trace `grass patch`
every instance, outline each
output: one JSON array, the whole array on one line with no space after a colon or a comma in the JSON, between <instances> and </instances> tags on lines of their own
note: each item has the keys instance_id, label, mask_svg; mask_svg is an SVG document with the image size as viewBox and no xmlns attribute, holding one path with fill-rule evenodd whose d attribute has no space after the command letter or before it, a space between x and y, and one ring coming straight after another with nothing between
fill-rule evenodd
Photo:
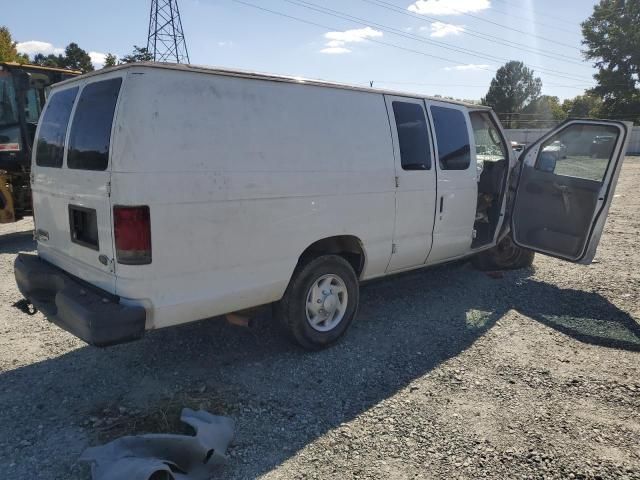
<instances>
[{"instance_id":1,"label":"grass patch","mask_svg":"<svg viewBox=\"0 0 640 480\"><path fill-rule=\"evenodd\" d=\"M83 426L93 432L96 443L101 444L106 443L123 436L153 433L165 433L189 435L194 435L192 428L179 419L183 408L190 408L194 410L205 410L216 415L228 415L232 411L221 398L209 392L201 393L185 393L161 400L154 406L143 411L137 410L128 410L118 406L112 405L93 412Z\"/></svg>"}]
</instances>

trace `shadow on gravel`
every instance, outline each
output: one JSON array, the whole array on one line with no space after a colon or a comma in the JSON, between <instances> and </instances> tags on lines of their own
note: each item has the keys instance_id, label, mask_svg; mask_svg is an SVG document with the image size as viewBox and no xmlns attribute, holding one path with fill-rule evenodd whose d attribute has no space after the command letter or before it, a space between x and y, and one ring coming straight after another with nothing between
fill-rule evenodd
<instances>
[{"instance_id":1,"label":"shadow on gravel","mask_svg":"<svg viewBox=\"0 0 640 480\"><path fill-rule=\"evenodd\" d=\"M0 235L0 254L15 254L22 251L31 251L35 249L35 243L33 239L33 232L30 230L20 232L14 232Z\"/></svg>"},{"instance_id":2,"label":"shadow on gravel","mask_svg":"<svg viewBox=\"0 0 640 480\"><path fill-rule=\"evenodd\" d=\"M232 327L223 322L211 320L154 332L137 342L101 350L85 346L55 358L0 374L0 424L19 439L27 416L30 425L52 422L59 428L71 426L79 429L92 413L121 405L146 415L177 398L185 399L185 406L199 408L203 396L214 396L221 412L233 415L239 428L233 458L224 469L225 478L255 478L273 469L306 445L342 423L350 421L469 347L511 308L585 342L608 346L616 345L635 350L640 342L636 322L598 294L565 290L527 278L530 272L507 272L502 279L492 279L466 265L456 264L379 281L362 286L360 316L343 342L325 351L306 354L289 345L270 324L260 325L257 332ZM56 461L70 466L80 452L64 451L65 458ZM99 432L87 426L94 442Z\"/></svg>"},{"instance_id":3,"label":"shadow on gravel","mask_svg":"<svg viewBox=\"0 0 640 480\"><path fill-rule=\"evenodd\" d=\"M634 318L611 303L600 294L570 289L561 289L551 284L525 279L517 290L513 307L523 314L576 339L583 342L596 345L633 351L640 351L640 325Z\"/></svg>"}]
</instances>

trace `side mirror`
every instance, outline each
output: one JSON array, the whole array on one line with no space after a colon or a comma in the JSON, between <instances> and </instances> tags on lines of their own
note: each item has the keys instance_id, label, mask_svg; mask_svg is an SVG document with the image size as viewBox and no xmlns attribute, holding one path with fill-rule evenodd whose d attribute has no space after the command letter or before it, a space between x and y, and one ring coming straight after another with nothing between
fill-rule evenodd
<instances>
[{"instance_id":1,"label":"side mirror","mask_svg":"<svg viewBox=\"0 0 640 480\"><path fill-rule=\"evenodd\" d=\"M556 164L556 155L552 152L546 152L542 151L540 155L537 162L537 169L544 172L551 173L555 172Z\"/></svg>"}]
</instances>

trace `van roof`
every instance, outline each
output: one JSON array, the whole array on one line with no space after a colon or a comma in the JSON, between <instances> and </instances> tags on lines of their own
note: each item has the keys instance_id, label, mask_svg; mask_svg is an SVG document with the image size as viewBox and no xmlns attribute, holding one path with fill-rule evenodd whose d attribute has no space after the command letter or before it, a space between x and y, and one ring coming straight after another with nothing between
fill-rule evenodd
<instances>
[{"instance_id":1,"label":"van roof","mask_svg":"<svg viewBox=\"0 0 640 480\"><path fill-rule=\"evenodd\" d=\"M301 84L306 84L325 87L351 90L416 98L421 98L470 107L489 110L491 108L477 104L439 97L429 96L412 92L400 91L376 88L322 80L256 72L238 69L231 69L219 67L157 62L136 62L105 68L85 74L82 78L129 68L152 68L204 73L221 76L227 76ZM60 85L77 81L77 79L71 79L58 83Z\"/></svg>"}]
</instances>

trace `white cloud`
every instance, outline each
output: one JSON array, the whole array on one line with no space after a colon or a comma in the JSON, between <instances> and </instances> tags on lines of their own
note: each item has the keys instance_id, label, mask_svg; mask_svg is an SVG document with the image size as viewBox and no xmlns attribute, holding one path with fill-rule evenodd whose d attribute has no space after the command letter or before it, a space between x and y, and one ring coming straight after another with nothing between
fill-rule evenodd
<instances>
[{"instance_id":1,"label":"white cloud","mask_svg":"<svg viewBox=\"0 0 640 480\"><path fill-rule=\"evenodd\" d=\"M354 29L343 31L337 31L327 32L324 36L327 41L324 48L319 52L329 54L342 54L351 52L351 49L347 48L348 43L359 43L371 38L383 37L383 33L370 27L365 27L360 29Z\"/></svg>"},{"instance_id":2,"label":"white cloud","mask_svg":"<svg viewBox=\"0 0 640 480\"><path fill-rule=\"evenodd\" d=\"M350 49L343 47L328 47L321 50L320 51L321 53L330 54L341 54L350 53L351 51Z\"/></svg>"},{"instance_id":3,"label":"white cloud","mask_svg":"<svg viewBox=\"0 0 640 480\"><path fill-rule=\"evenodd\" d=\"M483 70L489 68L489 65L483 64L467 64L465 65L461 65L453 67L446 67L445 70L450 71L472 71Z\"/></svg>"},{"instance_id":4,"label":"white cloud","mask_svg":"<svg viewBox=\"0 0 640 480\"><path fill-rule=\"evenodd\" d=\"M338 31L328 32L324 35L327 39L346 43L355 42L361 42L369 38L383 37L383 33L368 26L360 29L354 29L343 31Z\"/></svg>"},{"instance_id":5,"label":"white cloud","mask_svg":"<svg viewBox=\"0 0 640 480\"><path fill-rule=\"evenodd\" d=\"M48 42L32 40L31 41L21 42L17 43L16 47L19 53L24 53L30 55L34 55L40 53L45 55L54 54L61 54L64 52L64 48L54 47L54 45Z\"/></svg>"},{"instance_id":6,"label":"white cloud","mask_svg":"<svg viewBox=\"0 0 640 480\"><path fill-rule=\"evenodd\" d=\"M465 28L463 25L457 25L440 22L436 22L431 25L431 31L430 36L438 38L445 37L449 35L458 35L463 32L464 32Z\"/></svg>"},{"instance_id":7,"label":"white cloud","mask_svg":"<svg viewBox=\"0 0 640 480\"><path fill-rule=\"evenodd\" d=\"M234 45L233 41L220 41L216 44L220 47L231 47Z\"/></svg>"},{"instance_id":8,"label":"white cloud","mask_svg":"<svg viewBox=\"0 0 640 480\"><path fill-rule=\"evenodd\" d=\"M100 68L104 65L106 57L105 53L90 51L88 53L91 59L92 65L93 63L94 68Z\"/></svg>"},{"instance_id":9,"label":"white cloud","mask_svg":"<svg viewBox=\"0 0 640 480\"><path fill-rule=\"evenodd\" d=\"M408 10L415 13L425 15L459 15L464 13L477 12L491 8L490 0L417 0L409 6Z\"/></svg>"}]
</instances>

